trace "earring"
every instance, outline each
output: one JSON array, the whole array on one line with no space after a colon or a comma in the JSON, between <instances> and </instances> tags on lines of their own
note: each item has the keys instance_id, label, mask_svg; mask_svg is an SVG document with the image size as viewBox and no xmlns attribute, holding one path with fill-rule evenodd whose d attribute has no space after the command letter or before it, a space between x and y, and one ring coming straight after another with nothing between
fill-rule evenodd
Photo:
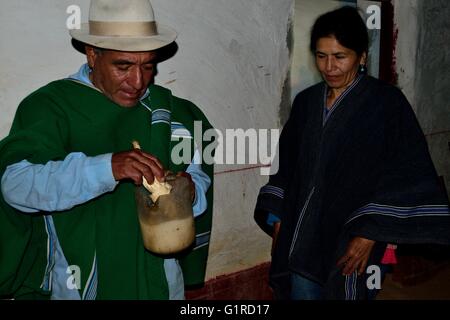
<instances>
[{"instance_id":1,"label":"earring","mask_svg":"<svg viewBox=\"0 0 450 320\"><path fill-rule=\"evenodd\" d=\"M359 73L361 74L365 74L367 73L367 69L366 65L362 64L360 64L359 69Z\"/></svg>"}]
</instances>

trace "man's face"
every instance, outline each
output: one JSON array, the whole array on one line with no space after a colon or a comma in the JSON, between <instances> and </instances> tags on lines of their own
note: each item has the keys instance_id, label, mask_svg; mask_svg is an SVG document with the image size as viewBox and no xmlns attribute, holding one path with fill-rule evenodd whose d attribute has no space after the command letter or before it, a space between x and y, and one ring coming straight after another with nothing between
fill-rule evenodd
<instances>
[{"instance_id":1,"label":"man's face","mask_svg":"<svg viewBox=\"0 0 450 320\"><path fill-rule=\"evenodd\" d=\"M122 107L131 107L135 106L143 95L144 95L149 84L153 83L156 72L156 56L155 52L124 52L108 50L97 51L90 47L86 47L86 52L89 65L93 70L91 74L91 80L95 86L99 89L110 99Z\"/></svg>"}]
</instances>

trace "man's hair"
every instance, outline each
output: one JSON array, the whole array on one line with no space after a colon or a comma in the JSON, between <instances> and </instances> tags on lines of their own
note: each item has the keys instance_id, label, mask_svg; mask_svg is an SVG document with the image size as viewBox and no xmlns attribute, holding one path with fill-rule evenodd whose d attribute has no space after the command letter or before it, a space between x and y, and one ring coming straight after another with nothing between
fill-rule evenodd
<instances>
[{"instance_id":1,"label":"man's hair","mask_svg":"<svg viewBox=\"0 0 450 320\"><path fill-rule=\"evenodd\" d=\"M328 12L320 16L315 22L312 29L311 34L310 50L315 54L317 43L320 38L333 37L343 46L353 50L360 56L365 52L368 53L368 34L366 26L363 20L355 8L349 6L345 6L336 10Z\"/></svg>"},{"instance_id":2,"label":"man's hair","mask_svg":"<svg viewBox=\"0 0 450 320\"><path fill-rule=\"evenodd\" d=\"M96 47L93 47L95 53L100 55L106 50L101 48Z\"/></svg>"}]
</instances>

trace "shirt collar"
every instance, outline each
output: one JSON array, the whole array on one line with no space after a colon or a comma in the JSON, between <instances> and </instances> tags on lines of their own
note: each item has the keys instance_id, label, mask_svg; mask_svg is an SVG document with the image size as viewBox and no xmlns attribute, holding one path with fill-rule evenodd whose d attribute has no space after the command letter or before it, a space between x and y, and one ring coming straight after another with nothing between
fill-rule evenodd
<instances>
[{"instance_id":1,"label":"shirt collar","mask_svg":"<svg viewBox=\"0 0 450 320\"><path fill-rule=\"evenodd\" d=\"M329 89L326 83L325 84L324 96L323 101L323 123L324 125L331 115L339 105L344 98L353 90L364 76L363 74L359 74L339 97L338 97L329 110L326 105L327 98L327 94Z\"/></svg>"},{"instance_id":2,"label":"shirt collar","mask_svg":"<svg viewBox=\"0 0 450 320\"><path fill-rule=\"evenodd\" d=\"M87 63L84 63L77 72L69 76L69 79L72 79L80 82L97 90L98 90L92 83L89 76L91 72L91 70L88 65ZM147 89L145 93L140 99L140 101L141 101L145 99L149 96L150 92L148 88Z\"/></svg>"}]
</instances>

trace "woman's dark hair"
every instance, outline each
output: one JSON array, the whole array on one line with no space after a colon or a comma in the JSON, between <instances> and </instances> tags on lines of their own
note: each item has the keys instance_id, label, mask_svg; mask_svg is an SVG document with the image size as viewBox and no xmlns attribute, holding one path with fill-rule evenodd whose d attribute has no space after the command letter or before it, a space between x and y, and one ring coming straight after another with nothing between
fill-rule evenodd
<instances>
[{"instance_id":1,"label":"woman's dark hair","mask_svg":"<svg viewBox=\"0 0 450 320\"><path fill-rule=\"evenodd\" d=\"M364 52L368 52L368 34L366 26L363 20L358 13L357 9L347 6L335 10L321 15L315 22L312 29L311 34L310 50L315 54L317 42L320 38L333 36L342 46L354 50L360 57Z\"/></svg>"}]
</instances>

